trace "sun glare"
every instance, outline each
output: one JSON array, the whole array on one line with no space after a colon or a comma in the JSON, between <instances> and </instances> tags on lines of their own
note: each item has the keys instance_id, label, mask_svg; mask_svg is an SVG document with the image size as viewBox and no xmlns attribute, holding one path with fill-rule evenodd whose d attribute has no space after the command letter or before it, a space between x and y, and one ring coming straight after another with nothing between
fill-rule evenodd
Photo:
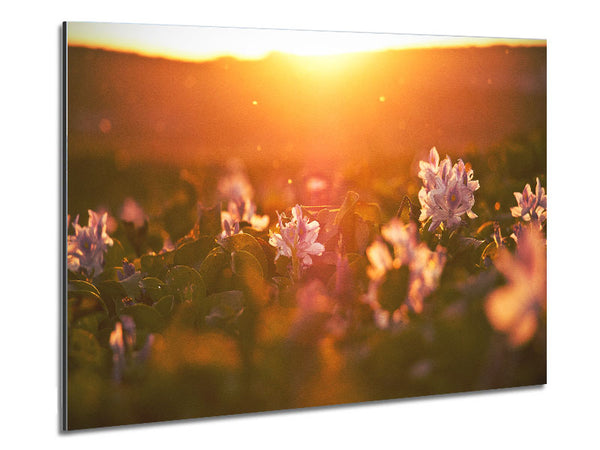
<instances>
[{"instance_id":1,"label":"sun glare","mask_svg":"<svg viewBox=\"0 0 600 450\"><path fill-rule=\"evenodd\" d=\"M545 40L501 38L475 38L393 34L381 33L313 31L183 26L73 22L68 24L68 44L72 45L138 53L143 55L191 61L209 60L224 56L229 56L241 59L260 59L272 52L277 52L303 56L321 56L418 47L446 47L483 46L499 44L510 45L545 45Z\"/></svg>"}]
</instances>

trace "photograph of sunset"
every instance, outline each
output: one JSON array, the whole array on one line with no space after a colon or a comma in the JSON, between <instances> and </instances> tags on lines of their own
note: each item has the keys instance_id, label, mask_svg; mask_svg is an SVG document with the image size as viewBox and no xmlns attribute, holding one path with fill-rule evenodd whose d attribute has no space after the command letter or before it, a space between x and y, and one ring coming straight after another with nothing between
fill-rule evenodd
<instances>
[{"instance_id":1,"label":"photograph of sunset","mask_svg":"<svg viewBox=\"0 0 600 450\"><path fill-rule=\"evenodd\" d=\"M68 22L65 26L66 236L65 352L67 409L65 428L70 430L362 402L546 384L546 228L547 224L546 133L546 40L272 29Z\"/></svg>"}]
</instances>

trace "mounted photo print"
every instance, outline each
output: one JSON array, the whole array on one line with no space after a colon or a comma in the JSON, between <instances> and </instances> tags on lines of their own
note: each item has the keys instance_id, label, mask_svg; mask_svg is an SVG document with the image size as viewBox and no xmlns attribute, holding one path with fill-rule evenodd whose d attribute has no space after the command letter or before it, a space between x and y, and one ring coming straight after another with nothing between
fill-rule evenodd
<instances>
[{"instance_id":1,"label":"mounted photo print","mask_svg":"<svg viewBox=\"0 0 600 450\"><path fill-rule=\"evenodd\" d=\"M63 429L70 430L362 402L546 384L546 40L103 23L64 23L64 184L62 336Z\"/></svg>"}]
</instances>

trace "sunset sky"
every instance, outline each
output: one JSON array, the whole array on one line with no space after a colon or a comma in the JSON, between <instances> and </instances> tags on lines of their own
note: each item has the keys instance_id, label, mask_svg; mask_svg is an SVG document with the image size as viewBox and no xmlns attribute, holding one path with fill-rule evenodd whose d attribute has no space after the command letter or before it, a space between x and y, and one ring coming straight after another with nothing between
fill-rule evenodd
<instances>
[{"instance_id":1,"label":"sunset sky","mask_svg":"<svg viewBox=\"0 0 600 450\"><path fill-rule=\"evenodd\" d=\"M230 56L242 59L259 59L274 51L299 55L329 55L368 51L421 47L446 47L502 45L511 45L546 46L546 40L532 39L459 37L353 32L313 31L182 26L77 22L69 22L67 26L68 34L68 44L113 50L133 52L148 56L154 56L193 61L212 59L224 56Z\"/></svg>"}]
</instances>

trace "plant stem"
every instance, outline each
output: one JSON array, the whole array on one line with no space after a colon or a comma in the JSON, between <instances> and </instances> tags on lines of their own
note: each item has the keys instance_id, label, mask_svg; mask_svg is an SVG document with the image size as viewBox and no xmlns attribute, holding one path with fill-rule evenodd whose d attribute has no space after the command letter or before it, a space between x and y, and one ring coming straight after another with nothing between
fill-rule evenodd
<instances>
[{"instance_id":1,"label":"plant stem","mask_svg":"<svg viewBox=\"0 0 600 450\"><path fill-rule=\"evenodd\" d=\"M298 258L296 254L296 251L294 247L292 250L292 278L294 282L298 281L300 278L300 266Z\"/></svg>"}]
</instances>

